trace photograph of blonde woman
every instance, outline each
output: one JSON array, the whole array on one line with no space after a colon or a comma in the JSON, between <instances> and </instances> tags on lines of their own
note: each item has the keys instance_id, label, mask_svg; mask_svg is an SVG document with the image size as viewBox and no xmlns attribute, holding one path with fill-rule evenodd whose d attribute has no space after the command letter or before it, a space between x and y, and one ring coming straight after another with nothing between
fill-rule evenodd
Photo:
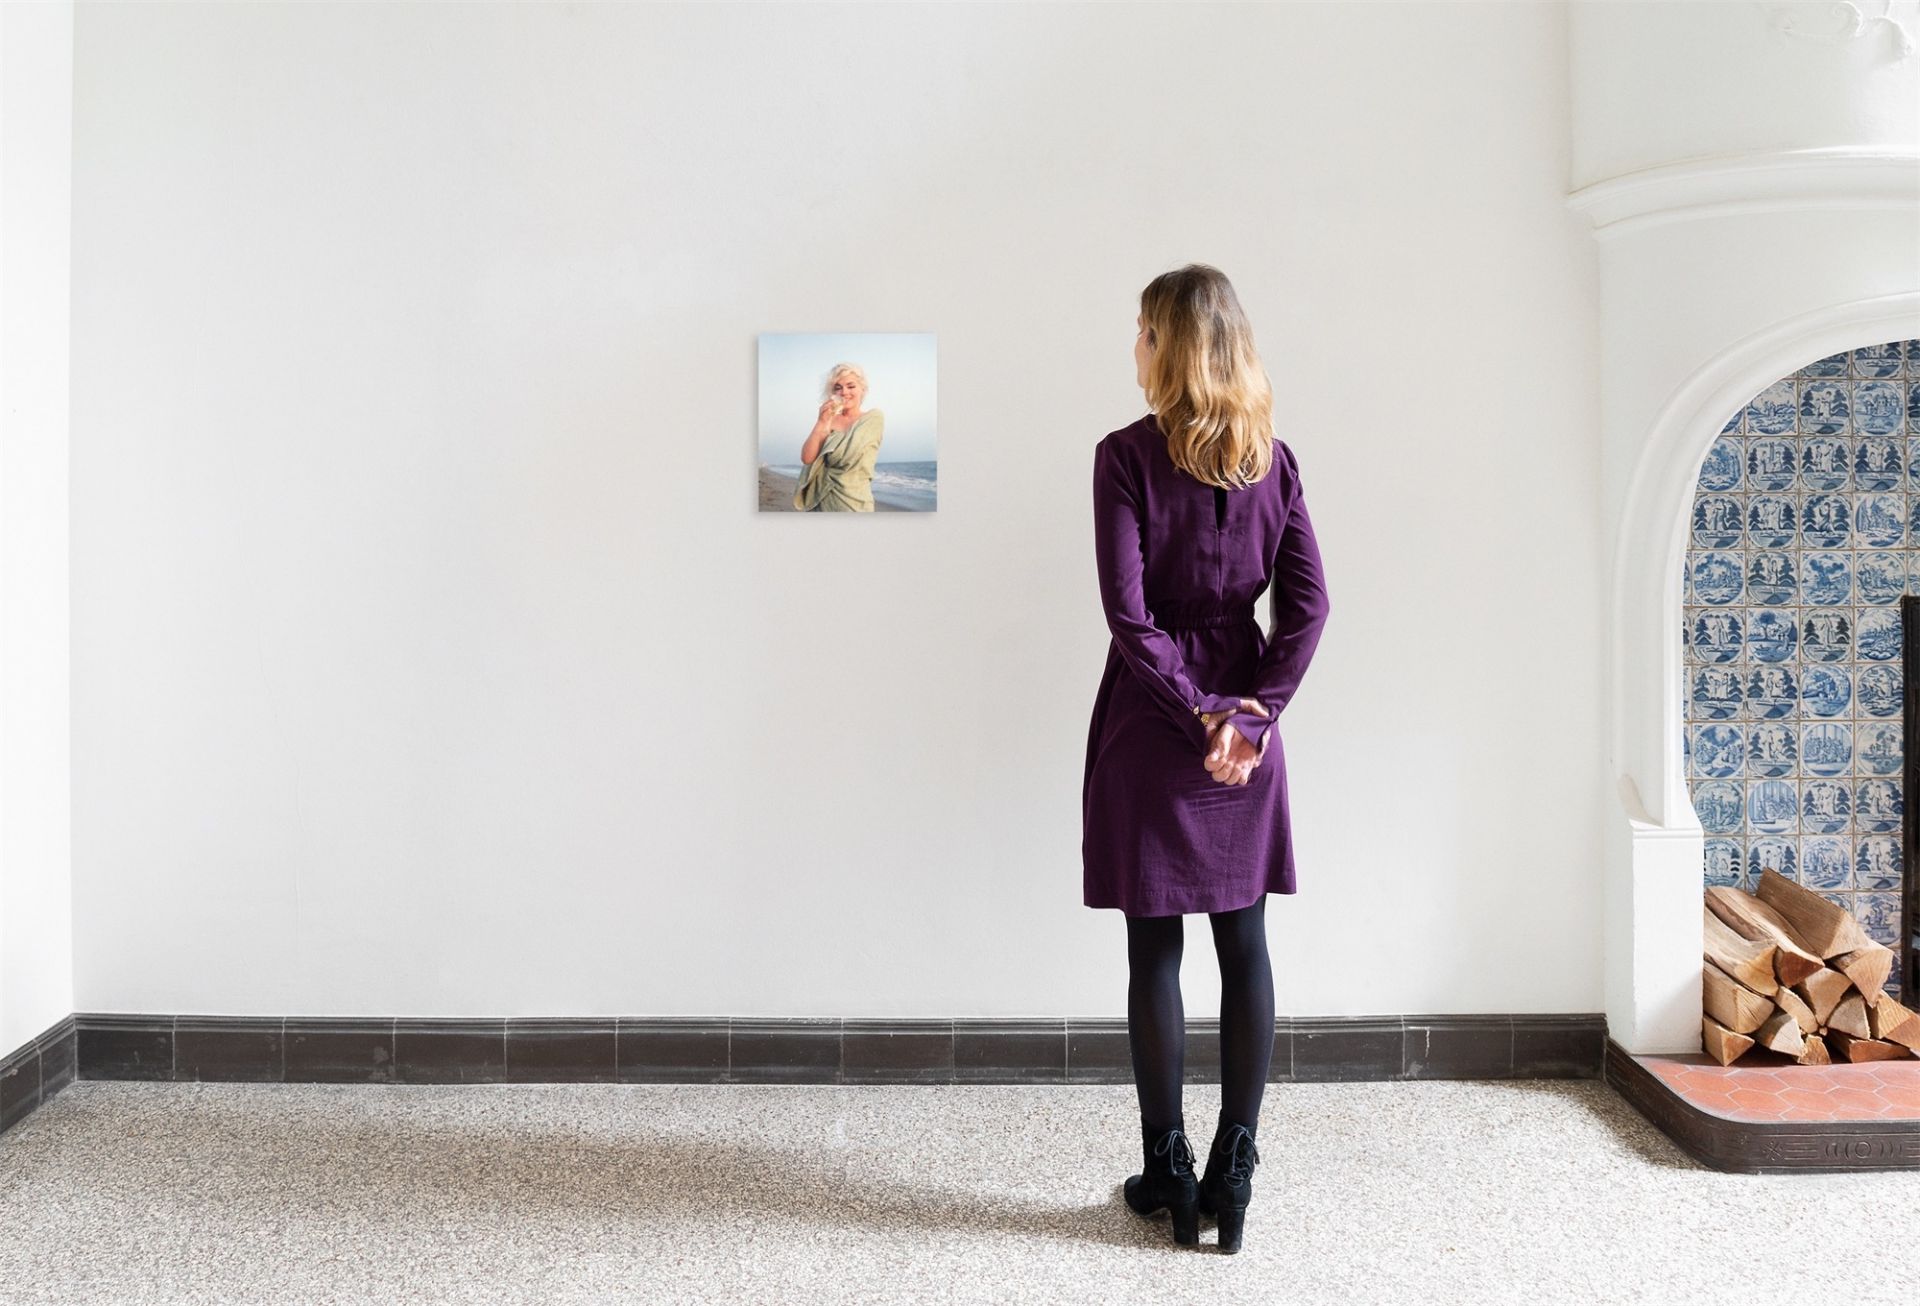
<instances>
[{"instance_id":1,"label":"photograph of blonde woman","mask_svg":"<svg viewBox=\"0 0 1920 1306\"><path fill-rule=\"evenodd\" d=\"M829 378L827 397L822 401L814 425L802 449L801 460L808 469L791 499L795 511L876 511L871 482L884 434L884 414L878 409L862 408L868 385L863 370L855 363L838 363Z\"/></svg>"},{"instance_id":2,"label":"photograph of blonde woman","mask_svg":"<svg viewBox=\"0 0 1920 1306\"><path fill-rule=\"evenodd\" d=\"M932 511L937 501L937 463L934 457L934 338L931 334L882 333L861 335L765 335L761 336L759 507L762 512L856 512Z\"/></svg>"}]
</instances>

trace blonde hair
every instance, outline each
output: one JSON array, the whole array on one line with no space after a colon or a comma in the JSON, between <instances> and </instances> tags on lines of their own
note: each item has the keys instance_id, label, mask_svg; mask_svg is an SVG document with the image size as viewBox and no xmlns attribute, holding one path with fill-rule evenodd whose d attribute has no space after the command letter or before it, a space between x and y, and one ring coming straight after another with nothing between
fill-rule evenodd
<instances>
[{"instance_id":1,"label":"blonde hair","mask_svg":"<svg viewBox=\"0 0 1920 1306\"><path fill-rule=\"evenodd\" d=\"M822 398L830 397L834 383L844 374L850 373L859 379L863 397L870 389L864 369L857 364L846 362L842 362L835 365L828 374L823 385Z\"/></svg>"},{"instance_id":2,"label":"blonde hair","mask_svg":"<svg viewBox=\"0 0 1920 1306\"><path fill-rule=\"evenodd\" d=\"M1228 278L1213 266L1195 263L1156 276L1141 293L1140 312L1150 348L1147 358L1145 396L1167 441L1168 453L1177 467L1205 483L1235 489L1264 479L1275 459L1271 385L1255 348L1251 328Z\"/></svg>"}]
</instances>

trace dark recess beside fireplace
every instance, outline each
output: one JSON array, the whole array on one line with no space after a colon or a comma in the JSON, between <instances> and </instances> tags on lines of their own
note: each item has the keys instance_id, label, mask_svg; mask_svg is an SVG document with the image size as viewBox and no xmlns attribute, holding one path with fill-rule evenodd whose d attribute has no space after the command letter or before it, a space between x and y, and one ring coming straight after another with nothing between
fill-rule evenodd
<instances>
[{"instance_id":1,"label":"dark recess beside fireplace","mask_svg":"<svg viewBox=\"0 0 1920 1306\"><path fill-rule=\"evenodd\" d=\"M1901 598L1903 667L1902 790L1902 892L1898 968L1902 998L1912 1006L1920 995L1920 950L1915 949L1916 932L1920 930L1920 875L1917 871L1916 852L1920 852L1920 839L1915 836L1920 823L1913 818L1912 805L1920 799L1920 596L1909 594Z\"/></svg>"}]
</instances>

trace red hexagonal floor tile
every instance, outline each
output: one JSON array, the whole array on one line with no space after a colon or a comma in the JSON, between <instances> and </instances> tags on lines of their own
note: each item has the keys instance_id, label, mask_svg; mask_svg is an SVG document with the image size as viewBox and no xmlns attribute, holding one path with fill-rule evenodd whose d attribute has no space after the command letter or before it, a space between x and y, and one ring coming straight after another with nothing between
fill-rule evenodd
<instances>
[{"instance_id":1,"label":"red hexagonal floor tile","mask_svg":"<svg viewBox=\"0 0 1920 1306\"><path fill-rule=\"evenodd\" d=\"M1732 1065L1721 1067L1703 1053L1663 1056L1638 1054L1634 1059L1669 1085L1677 1095L1700 1109L1733 1119L1812 1121L1885 1120L1920 1120L1920 1059L1865 1063L1839 1063L1829 1066L1801 1066L1780 1055L1757 1048Z\"/></svg>"}]
</instances>

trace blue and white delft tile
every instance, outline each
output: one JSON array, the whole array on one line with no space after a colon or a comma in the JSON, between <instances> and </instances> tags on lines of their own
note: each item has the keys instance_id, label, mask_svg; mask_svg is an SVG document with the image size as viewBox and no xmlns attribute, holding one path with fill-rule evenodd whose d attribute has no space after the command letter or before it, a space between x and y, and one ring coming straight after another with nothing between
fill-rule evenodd
<instances>
[{"instance_id":1,"label":"blue and white delft tile","mask_svg":"<svg viewBox=\"0 0 1920 1306\"><path fill-rule=\"evenodd\" d=\"M1852 596L1852 571L1850 554L1838 551L1817 551L1801 553L1800 586L1803 601L1810 605L1835 606L1847 603ZM1737 599L1737 594L1718 602L1729 603ZM1712 576L1717 580L1719 575L1717 571Z\"/></svg>"},{"instance_id":2,"label":"blue and white delft tile","mask_svg":"<svg viewBox=\"0 0 1920 1306\"><path fill-rule=\"evenodd\" d=\"M1853 645L1853 619L1850 611L1825 610L1806 613L1801 630L1801 654L1811 661L1828 662L1845 660L1851 656Z\"/></svg>"},{"instance_id":3,"label":"blue and white delft tile","mask_svg":"<svg viewBox=\"0 0 1920 1306\"><path fill-rule=\"evenodd\" d=\"M1877 491L1856 495L1853 505L1853 522L1859 543L1873 549L1888 549L1896 547L1904 540L1907 528L1908 506L1900 492Z\"/></svg>"},{"instance_id":4,"label":"blue and white delft tile","mask_svg":"<svg viewBox=\"0 0 1920 1306\"><path fill-rule=\"evenodd\" d=\"M1880 433L1867 436L1859 441L1855 451L1854 482L1857 489L1864 491L1893 491L1902 488L1904 465L1904 439L1896 434Z\"/></svg>"},{"instance_id":5,"label":"blue and white delft tile","mask_svg":"<svg viewBox=\"0 0 1920 1306\"><path fill-rule=\"evenodd\" d=\"M1779 664L1755 666L1749 674L1744 689L1744 714L1751 719L1777 719L1791 716L1798 702L1796 678L1792 667Z\"/></svg>"},{"instance_id":6,"label":"blue and white delft tile","mask_svg":"<svg viewBox=\"0 0 1920 1306\"><path fill-rule=\"evenodd\" d=\"M1860 435L1866 437L1892 437L1902 432L1905 405L1902 385L1882 380L1855 383L1851 399L1854 429Z\"/></svg>"},{"instance_id":7,"label":"blue and white delft tile","mask_svg":"<svg viewBox=\"0 0 1920 1306\"><path fill-rule=\"evenodd\" d=\"M1856 745L1862 773L1880 776L1898 775L1903 769L1903 750L1900 725L1892 722L1864 722L1859 725Z\"/></svg>"},{"instance_id":8,"label":"blue and white delft tile","mask_svg":"<svg viewBox=\"0 0 1920 1306\"><path fill-rule=\"evenodd\" d=\"M1855 578L1861 600L1870 604L1882 605L1895 603L1905 592L1908 568L1906 559L1896 552L1864 553L1858 556L1855 566Z\"/></svg>"},{"instance_id":9,"label":"blue and white delft tile","mask_svg":"<svg viewBox=\"0 0 1920 1306\"><path fill-rule=\"evenodd\" d=\"M1797 829L1799 802L1798 793L1794 783L1778 780L1768 780L1747 786L1747 820L1749 828L1757 834L1782 834Z\"/></svg>"},{"instance_id":10,"label":"blue and white delft tile","mask_svg":"<svg viewBox=\"0 0 1920 1306\"><path fill-rule=\"evenodd\" d=\"M1791 612L1775 609L1752 610L1747 622L1746 652L1751 662L1783 662L1793 656L1797 638L1795 625Z\"/></svg>"},{"instance_id":11,"label":"blue and white delft tile","mask_svg":"<svg viewBox=\"0 0 1920 1306\"><path fill-rule=\"evenodd\" d=\"M1901 781L1878 778L1858 780L1855 795L1855 816L1857 828L1866 833L1898 833L1902 828L1904 809Z\"/></svg>"},{"instance_id":12,"label":"blue and white delft tile","mask_svg":"<svg viewBox=\"0 0 1920 1306\"><path fill-rule=\"evenodd\" d=\"M1806 439L1803 447L1808 451L1821 450L1817 455L1824 464L1826 453L1821 441L1832 437L1843 436L1853 430L1852 421L1851 386L1846 381L1814 379L1801 383L1799 400L1799 430ZM1837 444L1846 449L1849 464L1851 460L1851 450L1844 439Z\"/></svg>"},{"instance_id":13,"label":"blue and white delft tile","mask_svg":"<svg viewBox=\"0 0 1920 1306\"><path fill-rule=\"evenodd\" d=\"M1835 353L1769 386L1728 417L1703 459L1690 512L1684 590L1683 748L1691 793L1707 839L1704 881L1750 887L1763 865L1800 880L1875 926L1892 943L1905 876L1900 598L1920 592L1920 338Z\"/></svg>"},{"instance_id":14,"label":"blue and white delft tile","mask_svg":"<svg viewBox=\"0 0 1920 1306\"><path fill-rule=\"evenodd\" d=\"M1859 709L1864 714L1878 718L1894 717L1901 713L1903 706L1903 687L1899 663L1867 666L1861 669L1856 678L1856 690Z\"/></svg>"},{"instance_id":15,"label":"blue and white delft tile","mask_svg":"<svg viewBox=\"0 0 1920 1306\"><path fill-rule=\"evenodd\" d=\"M1739 612L1709 609L1693 612L1688 652L1694 661L1704 663L1722 663L1739 661L1742 650L1744 624Z\"/></svg>"},{"instance_id":16,"label":"blue and white delft tile","mask_svg":"<svg viewBox=\"0 0 1920 1306\"><path fill-rule=\"evenodd\" d=\"M1800 674L1801 705L1805 715L1820 718L1835 718L1848 713L1852 700L1851 680L1846 664L1808 663Z\"/></svg>"},{"instance_id":17,"label":"blue and white delft tile","mask_svg":"<svg viewBox=\"0 0 1920 1306\"><path fill-rule=\"evenodd\" d=\"M1888 835L1868 835L1859 840L1855 862L1854 877L1857 887L1862 890L1898 890L1902 882L1901 854L1898 840Z\"/></svg>"},{"instance_id":18,"label":"blue and white delft tile","mask_svg":"<svg viewBox=\"0 0 1920 1306\"><path fill-rule=\"evenodd\" d=\"M1757 884L1762 877L1763 870L1770 870L1792 879L1798 879L1796 841L1790 838L1768 837L1753 840L1750 844L1748 859L1748 877L1750 884Z\"/></svg>"},{"instance_id":19,"label":"blue and white delft tile","mask_svg":"<svg viewBox=\"0 0 1920 1306\"><path fill-rule=\"evenodd\" d=\"M1744 859L1739 841L1725 838L1709 838L1705 844L1705 884L1745 888Z\"/></svg>"},{"instance_id":20,"label":"blue and white delft tile","mask_svg":"<svg viewBox=\"0 0 1920 1306\"><path fill-rule=\"evenodd\" d=\"M1699 484L1701 491L1723 492L1739 489L1744 478L1745 454L1739 438L1722 435L1711 446L1703 464Z\"/></svg>"},{"instance_id":21,"label":"blue and white delft tile","mask_svg":"<svg viewBox=\"0 0 1920 1306\"><path fill-rule=\"evenodd\" d=\"M1800 857L1799 878L1801 883L1816 890L1850 889L1852 851L1849 840L1841 837L1819 836L1805 836L1800 839Z\"/></svg>"},{"instance_id":22,"label":"blue and white delft tile","mask_svg":"<svg viewBox=\"0 0 1920 1306\"><path fill-rule=\"evenodd\" d=\"M1798 504L1792 496L1780 494L1753 495L1748 501L1746 538L1749 546L1770 549L1787 548L1796 542L1798 528Z\"/></svg>"},{"instance_id":23,"label":"blue and white delft tile","mask_svg":"<svg viewBox=\"0 0 1920 1306\"><path fill-rule=\"evenodd\" d=\"M1769 721L1752 724L1747 731L1747 775L1757 777L1775 778L1793 775L1798 769L1801 746L1796 737L1795 724L1790 721ZM1822 727L1805 727L1812 731Z\"/></svg>"},{"instance_id":24,"label":"blue and white delft tile","mask_svg":"<svg viewBox=\"0 0 1920 1306\"><path fill-rule=\"evenodd\" d=\"M1878 607L1859 610L1855 628L1855 640L1858 658L1888 662L1901 654L1901 619L1897 608Z\"/></svg>"},{"instance_id":25,"label":"blue and white delft tile","mask_svg":"<svg viewBox=\"0 0 1920 1306\"><path fill-rule=\"evenodd\" d=\"M1901 341L1861 347L1851 351L1849 355L1836 355L1835 357L1850 359L1852 376L1864 378L1882 378L1896 376L1900 373L1903 350ZM1905 342L1909 351L1915 342Z\"/></svg>"},{"instance_id":26,"label":"blue and white delft tile","mask_svg":"<svg viewBox=\"0 0 1920 1306\"><path fill-rule=\"evenodd\" d=\"M1834 834L1844 832L1850 824L1852 801L1848 784L1832 779L1814 779L1803 782L1801 800L1800 829L1805 833Z\"/></svg>"},{"instance_id":27,"label":"blue and white delft tile","mask_svg":"<svg viewBox=\"0 0 1920 1306\"><path fill-rule=\"evenodd\" d=\"M1691 794L1696 813L1705 832L1711 835L1737 835L1743 831L1745 816L1745 798L1742 786L1737 781L1716 780L1702 782L1693 789Z\"/></svg>"},{"instance_id":28,"label":"blue and white delft tile","mask_svg":"<svg viewBox=\"0 0 1920 1306\"><path fill-rule=\"evenodd\" d=\"M1737 498L1723 494L1703 496L1696 500L1693 511L1692 539L1696 547L1714 549L1736 548L1741 542L1743 534L1743 506Z\"/></svg>"},{"instance_id":29,"label":"blue and white delft tile","mask_svg":"<svg viewBox=\"0 0 1920 1306\"><path fill-rule=\"evenodd\" d=\"M1789 377L1776 382L1755 396L1747 406L1745 416L1745 430L1754 435L1776 436L1797 432L1798 407L1795 380Z\"/></svg>"},{"instance_id":30,"label":"blue and white delft tile","mask_svg":"<svg viewBox=\"0 0 1920 1306\"><path fill-rule=\"evenodd\" d=\"M1793 489L1797 483L1798 455L1793 440L1777 438L1750 438L1747 443L1747 480L1749 489L1763 491L1784 491Z\"/></svg>"}]
</instances>

